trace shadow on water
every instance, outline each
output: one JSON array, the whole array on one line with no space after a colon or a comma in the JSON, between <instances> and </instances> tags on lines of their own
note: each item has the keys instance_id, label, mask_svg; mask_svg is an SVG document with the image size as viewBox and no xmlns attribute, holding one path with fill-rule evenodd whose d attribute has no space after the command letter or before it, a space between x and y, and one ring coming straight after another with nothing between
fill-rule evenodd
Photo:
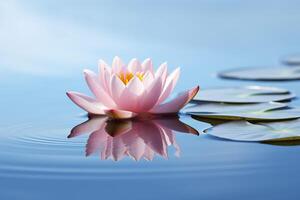
<instances>
[{"instance_id":1,"label":"shadow on water","mask_svg":"<svg viewBox=\"0 0 300 200\"><path fill-rule=\"evenodd\" d=\"M261 143L270 145L281 146L299 146L300 144L300 140L292 140L290 141L269 141L261 142Z\"/></svg>"},{"instance_id":2,"label":"shadow on water","mask_svg":"<svg viewBox=\"0 0 300 200\"><path fill-rule=\"evenodd\" d=\"M200 117L195 115L191 115L192 118L199 121L211 124L213 126L224 123L230 121L230 120L214 119L210 118Z\"/></svg>"},{"instance_id":3,"label":"shadow on water","mask_svg":"<svg viewBox=\"0 0 300 200\"><path fill-rule=\"evenodd\" d=\"M187 133L194 135L199 135L198 131L190 126L180 121L178 116L155 117L151 119L147 119L139 118L127 120L112 120L106 117L89 117L88 120L74 127L68 137L69 138L77 137L88 132L90 134L86 146L86 157L97 152L100 152L100 159L105 160L110 158L116 161L120 160L127 156L131 157L135 160L139 160L143 158L147 160L153 160L155 154L159 155L165 158L168 158L168 147L173 146L176 150L175 155L180 156L180 148L175 139L175 132Z\"/></svg>"}]
</instances>

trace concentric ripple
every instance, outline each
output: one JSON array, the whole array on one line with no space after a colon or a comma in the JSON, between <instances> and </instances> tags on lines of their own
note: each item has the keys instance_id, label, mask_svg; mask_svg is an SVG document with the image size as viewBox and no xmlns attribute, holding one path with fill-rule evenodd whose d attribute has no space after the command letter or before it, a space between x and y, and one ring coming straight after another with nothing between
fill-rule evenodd
<instances>
[{"instance_id":1,"label":"concentric ripple","mask_svg":"<svg viewBox=\"0 0 300 200\"><path fill-rule=\"evenodd\" d=\"M68 140L67 136L71 128L56 123L54 128L45 128L50 126L49 125L43 124L35 124L25 123L3 128L3 126L0 131L0 138L1 142L0 149L0 157L1 161L0 166L0 176L20 178L21 177L44 178L65 177L63 176L76 177L75 174L80 175L80 168L83 163L81 160L85 159L84 155L85 141L86 137L82 137L74 140ZM95 166L90 165L88 168L85 168L87 175L95 170Z\"/></svg>"},{"instance_id":2,"label":"concentric ripple","mask_svg":"<svg viewBox=\"0 0 300 200\"><path fill-rule=\"evenodd\" d=\"M1 141L5 140L8 141L4 143L4 146L14 149L17 148L34 148L34 147L43 149L44 148L51 148L52 145L56 150L60 146L64 148L68 144L69 147L75 146L80 146L84 145L84 141L71 141L71 142L67 140L67 134L71 129L61 126L61 127L57 126L53 128L43 128L47 126L45 124L35 125L27 123L28 124L22 124L11 126L12 127L1 128L0 131L2 134L0 135Z\"/></svg>"},{"instance_id":3,"label":"concentric ripple","mask_svg":"<svg viewBox=\"0 0 300 200\"><path fill-rule=\"evenodd\" d=\"M58 179L92 179L122 177L130 178L129 174L140 174L139 178L146 176L150 176L154 173L158 175L166 172L171 173L182 171L186 171L186 167L193 169L192 166L184 166L184 168L174 169L174 172L160 165L154 168L147 168L148 162L135 162L129 159L125 159L117 165L111 160L99 160L100 154L89 157L84 156L89 133L85 133L77 137L71 138L67 138L74 125L62 123L54 123L53 128L48 125L52 123L27 123L19 124L7 127L1 127L0 132L0 177L27 178Z\"/></svg>"},{"instance_id":4,"label":"concentric ripple","mask_svg":"<svg viewBox=\"0 0 300 200\"><path fill-rule=\"evenodd\" d=\"M178 133L175 134L178 145L182 148L182 157L178 158L174 156L174 149L170 149L168 159L157 156L152 162L144 160L136 161L129 158L125 158L118 163L112 160L100 160L100 151L89 157L85 156L85 150L90 133L86 133L72 138L68 138L69 133L74 126L81 123L85 119L81 119L71 123L61 122L49 123L30 123L18 124L13 126L0 128L0 178L35 179L77 180L128 179L148 179L165 177L170 178L204 176L214 176L218 174L224 175L227 174L240 173L247 169L248 173L257 173L257 169L265 170L269 168L264 162L241 161L238 155L236 161L230 156L232 152L221 151L222 155L211 152L201 153L206 148L202 146L209 140L202 135L198 136ZM197 131L209 127L206 123L195 122L189 117L183 116L185 122L187 121L193 125L197 124ZM210 140L215 145L219 144L219 141ZM234 151L237 155L242 153ZM201 140L207 141L201 144ZM216 159L221 157L225 159Z\"/></svg>"}]
</instances>

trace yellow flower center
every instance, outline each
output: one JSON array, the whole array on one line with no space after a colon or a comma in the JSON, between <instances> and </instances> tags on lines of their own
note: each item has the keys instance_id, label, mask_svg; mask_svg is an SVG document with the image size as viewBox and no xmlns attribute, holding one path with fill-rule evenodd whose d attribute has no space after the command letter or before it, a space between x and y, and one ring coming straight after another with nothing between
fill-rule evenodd
<instances>
[{"instance_id":1,"label":"yellow flower center","mask_svg":"<svg viewBox=\"0 0 300 200\"><path fill-rule=\"evenodd\" d=\"M122 82L126 85L127 85L130 80L135 76L139 78L142 81L144 77L144 73L140 72L136 72L134 75L132 72L121 72L118 76Z\"/></svg>"}]
</instances>

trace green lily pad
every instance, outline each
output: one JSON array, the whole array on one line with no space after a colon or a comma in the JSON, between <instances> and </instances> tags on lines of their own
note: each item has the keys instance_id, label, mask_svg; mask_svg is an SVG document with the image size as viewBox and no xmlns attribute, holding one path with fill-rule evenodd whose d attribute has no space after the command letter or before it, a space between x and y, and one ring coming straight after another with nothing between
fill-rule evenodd
<instances>
[{"instance_id":1,"label":"green lily pad","mask_svg":"<svg viewBox=\"0 0 300 200\"><path fill-rule=\"evenodd\" d=\"M300 140L300 121L298 118L297 120L283 121L279 122L265 123L261 123L255 124L245 121L235 121L222 124L215 126L205 130L204 132L208 134L216 137L230 140L255 142L256 141L277 141Z\"/></svg>"},{"instance_id":2,"label":"green lily pad","mask_svg":"<svg viewBox=\"0 0 300 200\"><path fill-rule=\"evenodd\" d=\"M296 96L288 91L289 90L274 87L254 86L248 86L246 87L233 87L215 88L203 90L198 93L194 99L194 101L220 102L229 103L257 103L275 101L280 101L292 99Z\"/></svg>"},{"instance_id":3,"label":"green lily pad","mask_svg":"<svg viewBox=\"0 0 300 200\"><path fill-rule=\"evenodd\" d=\"M254 111L256 110L250 110L252 109L241 111L243 110L236 112L236 111L220 113L189 113L197 117L217 119L232 120L243 120L241 119L252 121L272 121L283 120L300 118L300 108L286 108L288 109L283 109L273 110L275 109L263 110L265 109Z\"/></svg>"},{"instance_id":4,"label":"green lily pad","mask_svg":"<svg viewBox=\"0 0 300 200\"><path fill-rule=\"evenodd\" d=\"M266 111L271 110L287 107L288 105L284 103L272 102L261 103L247 104L238 104L224 103L204 102L200 102L195 104L191 104L184 108L182 112L184 113L196 115L200 114L209 114L216 113L214 114L223 113L233 113L258 112L262 112Z\"/></svg>"},{"instance_id":5,"label":"green lily pad","mask_svg":"<svg viewBox=\"0 0 300 200\"><path fill-rule=\"evenodd\" d=\"M300 78L300 68L294 67L296 68L282 67L257 67L255 68L244 68L234 69L226 71L221 72L217 75L222 78L236 79L245 80L253 80L270 81L274 81L295 80L299 80Z\"/></svg>"},{"instance_id":6,"label":"green lily pad","mask_svg":"<svg viewBox=\"0 0 300 200\"><path fill-rule=\"evenodd\" d=\"M290 66L300 66L300 54L296 55L292 55L285 57L282 61L282 63Z\"/></svg>"}]
</instances>

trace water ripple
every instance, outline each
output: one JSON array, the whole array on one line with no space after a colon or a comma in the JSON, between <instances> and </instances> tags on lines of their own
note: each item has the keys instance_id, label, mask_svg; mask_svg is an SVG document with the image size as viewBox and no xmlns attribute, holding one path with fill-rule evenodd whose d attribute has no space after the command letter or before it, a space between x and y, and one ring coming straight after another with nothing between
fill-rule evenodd
<instances>
[{"instance_id":1,"label":"water ripple","mask_svg":"<svg viewBox=\"0 0 300 200\"><path fill-rule=\"evenodd\" d=\"M90 134L86 133L72 138L68 138L72 125L55 123L55 127L49 127L49 124L35 124L25 123L7 127L2 127L0 131L0 139L1 143L0 148L0 177L19 178L52 179L127 179L160 178L164 177L173 178L187 177L227 175L239 173L245 173L243 169L247 169L247 173L258 173L259 169L263 171L270 167L265 164L242 162L232 162L232 160L220 160L217 162L204 164L200 159L188 158L181 162L181 159L174 158L160 158L154 159L152 163L147 161L135 162L127 157L117 164L112 160L101 160L99 151L95 156L89 157L85 157L85 151ZM167 138L161 138L168 144L175 144L175 137L166 128L162 128L164 135L169 134ZM187 131L195 133L194 129L188 126L182 126L182 124L177 124L177 131ZM168 127L168 123L171 122L174 126L174 121L166 121L160 121L160 127ZM115 130L130 133L122 124L122 128ZM157 152L164 155L169 153L160 152L159 147L155 146ZM79 127L81 131L87 124L83 123ZM128 139L126 135L121 135L124 140ZM148 129L151 124L147 123Z\"/></svg>"}]
</instances>

